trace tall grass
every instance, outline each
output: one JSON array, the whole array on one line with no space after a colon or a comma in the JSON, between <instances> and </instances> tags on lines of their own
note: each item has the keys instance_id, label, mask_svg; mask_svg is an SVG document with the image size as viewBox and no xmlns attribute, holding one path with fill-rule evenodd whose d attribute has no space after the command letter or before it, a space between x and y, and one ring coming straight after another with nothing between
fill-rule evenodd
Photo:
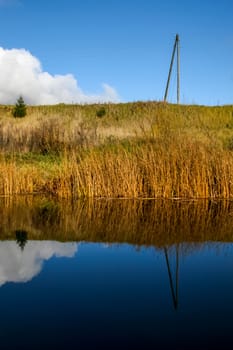
<instances>
[{"instance_id":1,"label":"tall grass","mask_svg":"<svg viewBox=\"0 0 233 350\"><path fill-rule=\"evenodd\" d=\"M141 103L107 105L67 106L63 105L53 106L29 107L27 117L17 120L10 116L11 107L0 107L0 194L6 195L41 192L64 198L96 197L115 198L233 198L233 155L232 151L233 129L233 106L215 107L189 106L179 106L153 102Z\"/></svg>"},{"instance_id":2,"label":"tall grass","mask_svg":"<svg viewBox=\"0 0 233 350\"><path fill-rule=\"evenodd\" d=\"M184 139L179 143L164 144L156 140L139 143L130 143L128 149L121 145L117 146L115 150L109 149L99 151L94 149L81 160L75 158L63 159L58 174L47 186L48 192L55 193L59 197L84 197L141 198L229 198L233 196L233 155L228 151L219 150L202 144Z\"/></svg>"}]
</instances>

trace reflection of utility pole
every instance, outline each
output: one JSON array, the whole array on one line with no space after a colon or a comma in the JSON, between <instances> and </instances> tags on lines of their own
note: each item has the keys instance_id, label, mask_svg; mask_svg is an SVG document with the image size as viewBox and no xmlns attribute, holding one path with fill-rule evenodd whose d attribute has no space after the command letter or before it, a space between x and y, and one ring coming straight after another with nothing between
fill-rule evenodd
<instances>
[{"instance_id":1,"label":"reflection of utility pole","mask_svg":"<svg viewBox=\"0 0 233 350\"><path fill-rule=\"evenodd\" d=\"M168 250L165 246L164 250L166 261L167 268L168 270L169 282L172 295L173 303L175 309L179 308L178 307L178 284L179 260L179 243L176 247L176 263L175 282L175 289L174 287L171 270L168 255Z\"/></svg>"},{"instance_id":2,"label":"reflection of utility pole","mask_svg":"<svg viewBox=\"0 0 233 350\"><path fill-rule=\"evenodd\" d=\"M171 61L169 71L166 88L164 98L164 102L168 101L167 100L168 91L169 87L172 70L175 56L175 53L177 53L177 104L181 103L180 102L180 41L179 36L177 33L175 40Z\"/></svg>"}]
</instances>

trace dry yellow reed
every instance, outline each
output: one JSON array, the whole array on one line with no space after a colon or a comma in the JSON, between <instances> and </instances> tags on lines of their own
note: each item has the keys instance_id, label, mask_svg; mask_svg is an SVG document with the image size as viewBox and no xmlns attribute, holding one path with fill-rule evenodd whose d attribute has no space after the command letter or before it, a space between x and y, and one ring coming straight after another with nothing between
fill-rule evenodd
<instances>
[{"instance_id":1,"label":"dry yellow reed","mask_svg":"<svg viewBox=\"0 0 233 350\"><path fill-rule=\"evenodd\" d=\"M215 107L211 108L194 106L176 106L159 103L137 103L133 104L104 105L106 115L102 118L97 117L99 105L83 106L30 107L26 118L17 120L9 116L9 107L0 109L0 148L1 152L0 163L0 195L6 195L40 192L49 193L62 198L98 197L127 198L233 198L233 157L232 153L233 127L232 119L233 107L229 106L219 108ZM132 132L132 122L136 131ZM6 112L6 117L1 115Z\"/></svg>"}]
</instances>

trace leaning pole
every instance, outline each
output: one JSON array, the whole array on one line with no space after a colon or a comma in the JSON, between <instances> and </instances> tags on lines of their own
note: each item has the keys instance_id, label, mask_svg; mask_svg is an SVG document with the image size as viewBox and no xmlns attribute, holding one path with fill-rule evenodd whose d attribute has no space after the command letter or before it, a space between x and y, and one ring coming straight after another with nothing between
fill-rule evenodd
<instances>
[{"instance_id":1,"label":"leaning pole","mask_svg":"<svg viewBox=\"0 0 233 350\"><path fill-rule=\"evenodd\" d=\"M175 54L177 54L177 104L181 103L180 102L180 41L179 36L180 35L176 34L175 42L174 44L171 61L169 69L168 77L167 81L166 88L164 96L164 102L166 102L169 88L171 75L174 62Z\"/></svg>"}]
</instances>

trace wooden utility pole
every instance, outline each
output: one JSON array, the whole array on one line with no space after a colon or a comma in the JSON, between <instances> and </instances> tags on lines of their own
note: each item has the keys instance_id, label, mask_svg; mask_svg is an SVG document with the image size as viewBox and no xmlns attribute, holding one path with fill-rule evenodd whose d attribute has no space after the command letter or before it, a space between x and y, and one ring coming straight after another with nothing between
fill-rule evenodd
<instances>
[{"instance_id":1,"label":"wooden utility pole","mask_svg":"<svg viewBox=\"0 0 233 350\"><path fill-rule=\"evenodd\" d=\"M164 102L168 101L167 100L168 91L169 87L172 70L175 56L175 53L177 53L177 104L181 103L180 102L180 41L178 33L176 36L172 54L172 56L169 71L166 88L164 98Z\"/></svg>"},{"instance_id":2,"label":"wooden utility pole","mask_svg":"<svg viewBox=\"0 0 233 350\"><path fill-rule=\"evenodd\" d=\"M180 43L179 36L177 33L176 38L177 54L177 104L181 103L180 102Z\"/></svg>"}]
</instances>

